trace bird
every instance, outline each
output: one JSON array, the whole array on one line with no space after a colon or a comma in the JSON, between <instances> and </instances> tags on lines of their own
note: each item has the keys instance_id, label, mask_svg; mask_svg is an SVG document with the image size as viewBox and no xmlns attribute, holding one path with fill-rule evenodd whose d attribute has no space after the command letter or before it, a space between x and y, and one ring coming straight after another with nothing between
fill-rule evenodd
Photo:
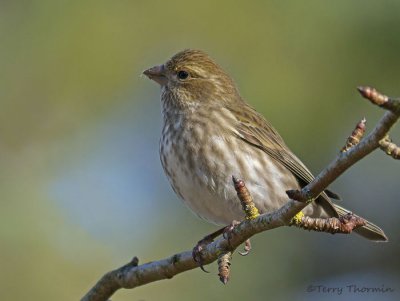
<instances>
[{"instance_id":1,"label":"bird","mask_svg":"<svg viewBox=\"0 0 400 301\"><path fill-rule=\"evenodd\" d=\"M312 181L314 176L298 157L291 151L279 134L267 120L244 100L231 76L204 51L193 49L185 49L175 54L163 64L155 66L143 71L144 75L160 85L161 92L162 128L159 146L159 153L163 169L174 191L195 215L211 223L222 226L245 219L245 215L232 182L232 176L236 176L244 181L253 198L255 205L261 214L271 212L280 208L288 201L286 190L300 189ZM335 193L325 189L317 199L306 206L302 211L305 216L321 218L341 217L351 212L334 203L332 199L340 199ZM371 241L387 241L388 239L382 229L367 220L365 225L353 231Z\"/></svg>"}]
</instances>

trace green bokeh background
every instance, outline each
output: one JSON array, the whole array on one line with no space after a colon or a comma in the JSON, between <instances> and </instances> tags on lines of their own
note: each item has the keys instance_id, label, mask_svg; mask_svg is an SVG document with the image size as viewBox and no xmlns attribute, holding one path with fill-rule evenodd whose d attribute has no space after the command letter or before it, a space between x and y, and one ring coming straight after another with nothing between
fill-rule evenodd
<instances>
[{"instance_id":1,"label":"green bokeh background","mask_svg":"<svg viewBox=\"0 0 400 301\"><path fill-rule=\"evenodd\" d=\"M211 54L235 79L243 96L275 125L290 146L315 173L334 157L357 121L365 115L371 127L383 113L359 97L355 89L358 84L370 84L391 95L400 95L400 1L156 1L21 1L0 1L0 298L6 300L78 300L103 273L125 263L135 254L143 262L162 258L193 247L196 241L216 228L194 217L174 195L163 174L157 153L160 128L159 88L139 75L145 68L163 62L177 51L186 48L200 48ZM248 257L234 256L230 283L226 287L219 283L215 264L208 267L212 274L206 274L197 269L169 280L150 284L131 291L119 291L112 300L337 300L400 300L399 179L400 164L377 151L347 172L331 187L343 197L343 205L372 220L384 228L391 241L386 244L373 244L354 235L346 237L307 232L291 228L282 228L259 235L253 239L254 252ZM369 287L392 287L395 292L383 294L307 292L308 286L344 287L352 284ZM394 130L392 137L400 142L400 131Z\"/></svg>"}]
</instances>

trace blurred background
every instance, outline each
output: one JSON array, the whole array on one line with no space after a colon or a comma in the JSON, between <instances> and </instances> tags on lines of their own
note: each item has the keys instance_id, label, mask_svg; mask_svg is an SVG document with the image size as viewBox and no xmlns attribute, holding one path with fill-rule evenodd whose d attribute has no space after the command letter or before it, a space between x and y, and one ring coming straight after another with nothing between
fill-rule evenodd
<instances>
[{"instance_id":1,"label":"blurred background","mask_svg":"<svg viewBox=\"0 0 400 301\"><path fill-rule=\"evenodd\" d=\"M357 122L365 115L370 130L384 112L362 99L355 89L357 85L372 85L390 95L400 95L400 1L307 1L307 5L300 1L150 1L0 1L0 298L6 300L77 300L106 272L124 264L136 254L142 263L166 257L176 252L191 249L198 239L217 228L194 217L173 193L163 173L158 156L158 142L161 124L159 87L140 75L143 69L165 61L176 52L185 48L198 48L207 51L235 78L243 97L272 122L296 154L316 173L334 158ZM342 205L375 222L385 230L391 241L385 244L372 243L354 235L332 235L308 232L293 228L281 228L253 237L253 253L247 257L233 256L231 282L225 286L218 281L216 263L208 267L212 274L205 274L198 269L176 276L173 280L157 282L132 290L118 291L113 300L331 300L400 300L399 163L377 151L347 172L330 188L342 196ZM391 288L395 292L379 293L350 293L345 289L349 286ZM323 288L344 288L341 296L336 292L323 292ZM400 132L397 128L391 136L400 143Z\"/></svg>"}]
</instances>

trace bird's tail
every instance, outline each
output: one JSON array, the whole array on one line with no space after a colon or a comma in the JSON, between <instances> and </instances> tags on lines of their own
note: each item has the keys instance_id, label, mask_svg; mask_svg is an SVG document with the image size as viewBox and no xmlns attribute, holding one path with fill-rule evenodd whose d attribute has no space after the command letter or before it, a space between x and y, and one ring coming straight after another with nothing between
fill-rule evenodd
<instances>
[{"instance_id":1,"label":"bird's tail","mask_svg":"<svg viewBox=\"0 0 400 301\"><path fill-rule=\"evenodd\" d=\"M364 237L369 240L379 242L384 242L388 241L388 239L383 230L374 224L366 220L366 225L356 229L354 231L358 234ZM334 204L333 205L339 216L340 217L345 215L351 212L338 205Z\"/></svg>"}]
</instances>

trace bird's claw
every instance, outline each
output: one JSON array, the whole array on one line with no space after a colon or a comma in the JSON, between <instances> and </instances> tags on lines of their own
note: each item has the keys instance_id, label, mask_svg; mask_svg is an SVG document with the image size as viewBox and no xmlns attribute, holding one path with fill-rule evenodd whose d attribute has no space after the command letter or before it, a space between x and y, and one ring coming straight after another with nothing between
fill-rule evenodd
<instances>
[{"instance_id":1,"label":"bird's claw","mask_svg":"<svg viewBox=\"0 0 400 301\"><path fill-rule=\"evenodd\" d=\"M196 246L192 249L192 256L193 260L197 263L202 271L209 273L208 271L204 269L204 259L202 255L202 251L206 248L208 244L212 243L216 237L222 234L223 237L228 240L229 245L230 244L230 240L233 236L235 227L241 223L234 220L231 224L212 233L204 237L204 238L197 242ZM249 239L245 241L244 251L239 253L240 255L245 256L249 254L251 247L250 241Z\"/></svg>"},{"instance_id":2,"label":"bird's claw","mask_svg":"<svg viewBox=\"0 0 400 301\"><path fill-rule=\"evenodd\" d=\"M243 256L247 256L250 252L252 248L251 245L250 239L247 239L245 242L244 251L242 252L238 252L239 254Z\"/></svg>"},{"instance_id":3,"label":"bird's claw","mask_svg":"<svg viewBox=\"0 0 400 301\"><path fill-rule=\"evenodd\" d=\"M203 250L209 243L213 242L213 239L208 238L210 237L206 237L201 240L197 242L196 246L193 248L192 253L193 260L198 264L201 270L207 273L209 273L209 271L205 270L204 265L204 260L202 254L201 254Z\"/></svg>"},{"instance_id":4,"label":"bird's claw","mask_svg":"<svg viewBox=\"0 0 400 301\"><path fill-rule=\"evenodd\" d=\"M199 266L203 271L208 273L208 271L204 269L203 264L204 264L204 260L202 255L202 251L208 244L212 243L215 238L222 234L225 229L226 228L221 228L214 232L204 237L204 238L197 242L196 246L193 248L192 252L192 256L194 261L199 264Z\"/></svg>"}]
</instances>

